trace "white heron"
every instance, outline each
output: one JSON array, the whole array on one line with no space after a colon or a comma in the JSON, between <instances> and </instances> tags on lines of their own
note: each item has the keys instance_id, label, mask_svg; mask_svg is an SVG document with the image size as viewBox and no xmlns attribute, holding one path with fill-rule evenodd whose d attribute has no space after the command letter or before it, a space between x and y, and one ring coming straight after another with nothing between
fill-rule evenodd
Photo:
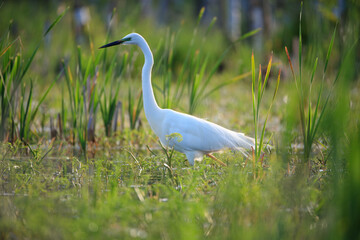
<instances>
[{"instance_id":1,"label":"white heron","mask_svg":"<svg viewBox=\"0 0 360 240\"><path fill-rule=\"evenodd\" d=\"M242 149L250 149L254 147L254 139L246 136L242 133L232 131L216 124L194 116L182 113L169 109L163 109L159 107L155 99L151 82L151 73L154 61L152 53L149 46L144 38L140 35L136 33L130 33L120 40L105 45L99 48L105 48L121 44L126 45L138 45L144 54L145 60L142 70L142 80L143 102L145 114L151 128L159 138L162 144L168 147L174 148L175 150L185 154L190 164L193 165L195 161L201 161L204 155L207 155L220 163L220 164L225 165L224 163L214 157L211 153L227 148L234 150L239 150L244 153Z\"/></svg>"}]
</instances>

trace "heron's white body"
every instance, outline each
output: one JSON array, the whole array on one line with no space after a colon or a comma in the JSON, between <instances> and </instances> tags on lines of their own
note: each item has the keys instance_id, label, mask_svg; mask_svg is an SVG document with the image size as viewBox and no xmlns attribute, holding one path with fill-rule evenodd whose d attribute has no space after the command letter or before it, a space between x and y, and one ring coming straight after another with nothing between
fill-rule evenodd
<instances>
[{"instance_id":1,"label":"heron's white body","mask_svg":"<svg viewBox=\"0 0 360 240\"><path fill-rule=\"evenodd\" d=\"M142 79L143 101L145 114L151 128L160 139L161 143L166 146L172 147L176 150L185 154L190 164L193 165L195 160L201 161L203 155L229 148L234 150L249 149L254 146L254 140L241 133L234 132L218 125L202 119L186 114L177 112L170 109L163 109L158 106L155 99L151 83L151 72L153 65L153 55L145 39L140 35L136 33L131 33L124 37L119 44L133 44L140 47L145 57L145 62L142 71Z\"/></svg>"}]
</instances>

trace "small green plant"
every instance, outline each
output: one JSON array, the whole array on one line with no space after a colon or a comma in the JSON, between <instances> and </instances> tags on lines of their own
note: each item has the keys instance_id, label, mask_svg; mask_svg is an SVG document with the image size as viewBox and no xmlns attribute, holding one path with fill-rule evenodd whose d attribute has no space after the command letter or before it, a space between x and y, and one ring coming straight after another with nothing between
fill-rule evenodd
<instances>
[{"instance_id":1,"label":"small green plant","mask_svg":"<svg viewBox=\"0 0 360 240\"><path fill-rule=\"evenodd\" d=\"M47 155L52 151L53 147L52 145L50 146L49 147L45 153L44 154L42 150L39 146L36 148L32 147L28 144L26 144L30 151L32 155L32 159L30 160L31 164L30 162L31 168L33 164L40 165Z\"/></svg>"},{"instance_id":2,"label":"small green plant","mask_svg":"<svg viewBox=\"0 0 360 240\"><path fill-rule=\"evenodd\" d=\"M265 131L268 118L278 90L280 81L280 75L281 71L279 70L277 81L272 99L266 115L265 120L261 128L260 124L259 112L265 89L267 85L272 64L272 55L269 60L264 80L263 82L262 77L261 70L261 63L259 67L258 79L256 83L255 64L254 53L252 53L251 62L252 84L252 100L253 118L255 133L255 139L254 160L255 162L259 161L266 145L264 142ZM259 136L260 133L260 138Z\"/></svg>"},{"instance_id":3,"label":"small green plant","mask_svg":"<svg viewBox=\"0 0 360 240\"><path fill-rule=\"evenodd\" d=\"M174 171L173 166L172 160L173 160L175 149L174 151L174 147L166 147L161 144L161 142L159 142L161 148L165 154L166 158L166 163L165 161L164 165L168 170L170 178L173 184L175 184L175 186L181 186L178 178ZM181 134L179 133L173 133L171 134L166 136L166 141L168 141L168 142L173 140L179 142L181 142L183 138Z\"/></svg>"},{"instance_id":4,"label":"small green plant","mask_svg":"<svg viewBox=\"0 0 360 240\"><path fill-rule=\"evenodd\" d=\"M161 147L166 155L167 162L167 166L171 168L172 168L172 160L174 152L174 148L173 146L169 148L170 147L164 147L160 142ZM169 144L170 141L176 141L180 143L183 139L182 135L179 133L173 133L169 135L166 135L166 140Z\"/></svg>"}]
</instances>

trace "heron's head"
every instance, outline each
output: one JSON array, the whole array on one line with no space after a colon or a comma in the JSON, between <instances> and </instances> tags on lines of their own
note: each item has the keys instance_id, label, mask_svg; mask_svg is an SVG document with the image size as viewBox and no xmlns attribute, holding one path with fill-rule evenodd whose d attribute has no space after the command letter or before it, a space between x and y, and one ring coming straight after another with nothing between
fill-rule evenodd
<instances>
[{"instance_id":1,"label":"heron's head","mask_svg":"<svg viewBox=\"0 0 360 240\"><path fill-rule=\"evenodd\" d=\"M125 45L138 45L141 40L143 40L143 37L136 33L130 33L121 39L102 46L99 48L105 48L113 46L122 44Z\"/></svg>"}]
</instances>

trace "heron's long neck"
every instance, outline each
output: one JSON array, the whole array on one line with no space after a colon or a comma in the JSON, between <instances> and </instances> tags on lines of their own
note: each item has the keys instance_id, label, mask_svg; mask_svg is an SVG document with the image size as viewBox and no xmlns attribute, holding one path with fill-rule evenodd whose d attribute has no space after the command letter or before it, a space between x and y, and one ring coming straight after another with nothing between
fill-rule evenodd
<instances>
[{"instance_id":1,"label":"heron's long neck","mask_svg":"<svg viewBox=\"0 0 360 240\"><path fill-rule=\"evenodd\" d=\"M144 109L146 117L150 124L151 126L154 121L157 121L157 114L160 110L159 106L158 106L154 96L153 90L151 82L151 73L153 65L153 61L154 62L152 53L147 43L145 41L138 45L139 46L143 52L145 58L145 62L142 71L142 83L143 99Z\"/></svg>"}]
</instances>

